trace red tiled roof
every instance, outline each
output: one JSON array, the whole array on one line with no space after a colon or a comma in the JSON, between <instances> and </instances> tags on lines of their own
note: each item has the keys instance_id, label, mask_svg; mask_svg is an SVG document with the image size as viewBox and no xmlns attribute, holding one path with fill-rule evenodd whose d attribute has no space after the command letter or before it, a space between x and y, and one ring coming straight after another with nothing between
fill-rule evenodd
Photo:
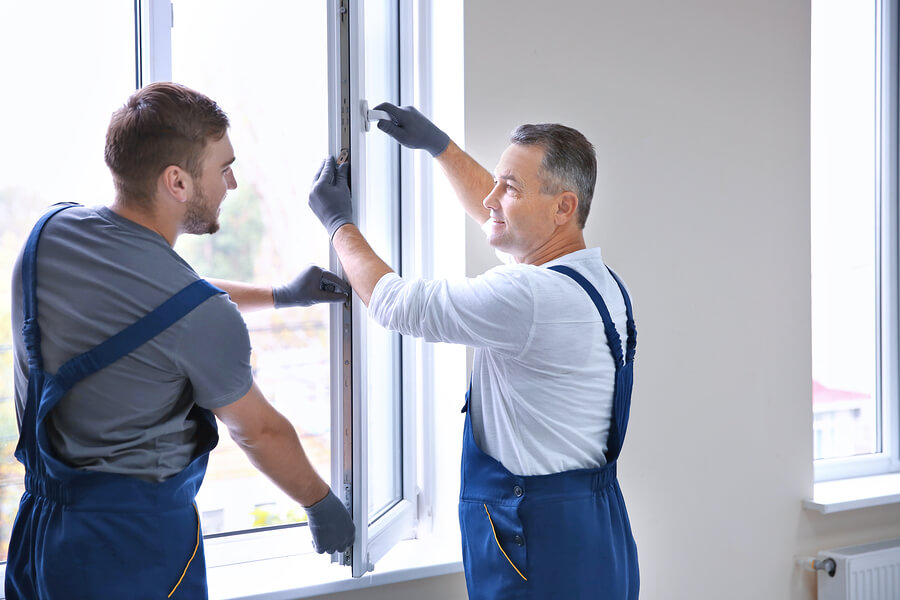
<instances>
[{"instance_id":1,"label":"red tiled roof","mask_svg":"<svg viewBox=\"0 0 900 600\"><path fill-rule=\"evenodd\" d=\"M828 403L862 399L868 399L872 395L865 393L835 389L827 387L814 379L812 389L813 403Z\"/></svg>"}]
</instances>

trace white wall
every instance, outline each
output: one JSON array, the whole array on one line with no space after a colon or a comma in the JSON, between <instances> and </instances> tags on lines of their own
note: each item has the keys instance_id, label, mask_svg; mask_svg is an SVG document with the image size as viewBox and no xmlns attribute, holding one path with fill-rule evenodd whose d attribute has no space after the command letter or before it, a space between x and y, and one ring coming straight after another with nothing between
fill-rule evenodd
<instances>
[{"instance_id":1,"label":"white wall","mask_svg":"<svg viewBox=\"0 0 900 600\"><path fill-rule=\"evenodd\" d=\"M633 292L639 337L631 424L619 472L639 549L642 571L642 599L814 599L815 579L795 570L792 557L831 547L900 535L900 506L823 516L803 511L800 501L813 490L810 362L809 149L809 0L682 0L676 1L562 0L472 0L465 3L466 150L492 169L510 130L521 122L559 121L581 129L597 146L600 176L587 232L589 244L603 247L606 260L623 275ZM470 229L470 274L495 263L478 230Z\"/></svg>"},{"instance_id":2,"label":"white wall","mask_svg":"<svg viewBox=\"0 0 900 600\"><path fill-rule=\"evenodd\" d=\"M587 231L589 244L602 246L607 261L624 276L634 296L639 338L632 417L619 473L640 551L643 600L718 599L813 600L815 579L794 568L793 556L831 547L900 536L900 505L823 516L802 510L801 499L811 494L813 484L810 361L809 148L809 0L468 0L465 4L465 82L466 150L492 169L513 126L525 122L558 121L580 129L596 144L601 174ZM415 591L392 587L385 598L461 599L458 576L421 581ZM476 274L496 263L478 231L469 229L468 273Z\"/></svg>"}]
</instances>

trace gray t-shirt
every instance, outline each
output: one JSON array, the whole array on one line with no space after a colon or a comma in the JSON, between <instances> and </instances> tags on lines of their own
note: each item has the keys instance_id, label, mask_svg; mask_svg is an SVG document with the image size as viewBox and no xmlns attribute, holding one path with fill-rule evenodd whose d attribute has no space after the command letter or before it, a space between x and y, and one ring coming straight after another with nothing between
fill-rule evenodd
<instances>
[{"instance_id":1,"label":"gray t-shirt","mask_svg":"<svg viewBox=\"0 0 900 600\"><path fill-rule=\"evenodd\" d=\"M76 384L48 417L48 434L58 456L72 467L124 474L158 482L178 473L190 462L196 446L194 421L186 417L194 404L213 410L242 398L252 386L249 331L234 304L226 295L215 295L163 332L122 359ZM200 276L169 246L162 236L105 208L76 207L62 211L47 223L39 243L37 265L38 318L45 372L54 373L64 362L96 346L144 316ZM16 406L20 422L27 396L28 363L22 336L23 304L20 255L14 268L12 284L12 315Z\"/></svg>"}]
</instances>

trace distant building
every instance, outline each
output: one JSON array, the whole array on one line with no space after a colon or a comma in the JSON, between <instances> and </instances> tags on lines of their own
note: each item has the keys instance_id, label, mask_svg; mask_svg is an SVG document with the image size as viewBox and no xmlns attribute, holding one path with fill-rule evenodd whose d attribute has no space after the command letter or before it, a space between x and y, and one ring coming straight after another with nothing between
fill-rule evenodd
<instances>
[{"instance_id":1,"label":"distant building","mask_svg":"<svg viewBox=\"0 0 900 600\"><path fill-rule=\"evenodd\" d=\"M814 459L852 456L876 452L876 435L875 404L871 394L830 388L813 379Z\"/></svg>"}]
</instances>

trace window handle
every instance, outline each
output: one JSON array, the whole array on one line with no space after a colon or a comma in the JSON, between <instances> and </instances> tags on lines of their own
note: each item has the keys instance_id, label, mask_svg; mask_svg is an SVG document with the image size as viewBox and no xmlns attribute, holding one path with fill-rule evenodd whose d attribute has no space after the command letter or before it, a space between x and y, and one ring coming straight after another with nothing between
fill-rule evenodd
<instances>
[{"instance_id":1,"label":"window handle","mask_svg":"<svg viewBox=\"0 0 900 600\"><path fill-rule=\"evenodd\" d=\"M391 120L390 116L386 111L378 110L370 110L368 107L368 102L362 99L361 104L365 132L369 132L371 127L370 122L381 120Z\"/></svg>"}]
</instances>

